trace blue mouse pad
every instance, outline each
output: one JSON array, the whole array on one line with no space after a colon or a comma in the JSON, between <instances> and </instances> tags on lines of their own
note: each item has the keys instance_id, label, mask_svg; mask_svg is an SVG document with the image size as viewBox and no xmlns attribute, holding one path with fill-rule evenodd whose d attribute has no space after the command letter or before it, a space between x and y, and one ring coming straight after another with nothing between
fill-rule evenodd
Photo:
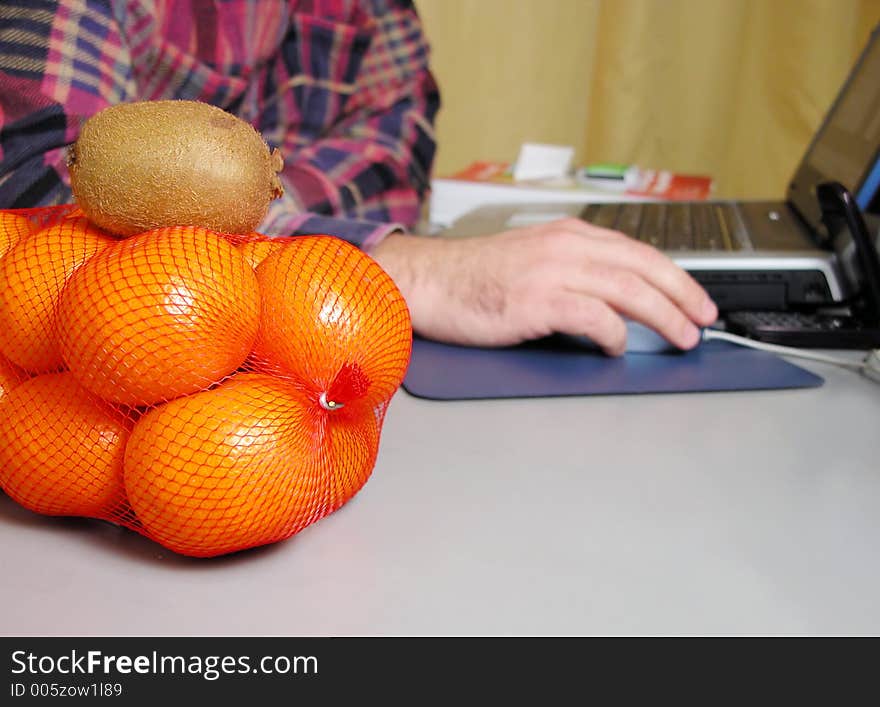
<instances>
[{"instance_id":1,"label":"blue mouse pad","mask_svg":"<svg viewBox=\"0 0 880 707\"><path fill-rule=\"evenodd\" d=\"M410 395L435 400L452 400L592 395L760 390L817 387L823 384L823 379L772 354L717 341L705 342L695 350L679 353L629 353L620 358L613 358L550 338L510 348L491 349L451 346L416 337L403 387Z\"/></svg>"}]
</instances>

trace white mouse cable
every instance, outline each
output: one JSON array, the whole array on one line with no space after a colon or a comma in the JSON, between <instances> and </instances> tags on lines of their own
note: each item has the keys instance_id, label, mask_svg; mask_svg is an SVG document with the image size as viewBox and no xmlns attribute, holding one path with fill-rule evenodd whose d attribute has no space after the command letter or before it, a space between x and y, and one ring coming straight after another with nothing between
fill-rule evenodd
<instances>
[{"instance_id":1,"label":"white mouse cable","mask_svg":"<svg viewBox=\"0 0 880 707\"><path fill-rule=\"evenodd\" d=\"M703 341L714 340L720 340L755 349L837 365L857 371L874 381L880 383L880 348L869 351L861 361L826 355L797 348L766 343L753 340L746 337L715 329L705 328L702 332Z\"/></svg>"}]
</instances>

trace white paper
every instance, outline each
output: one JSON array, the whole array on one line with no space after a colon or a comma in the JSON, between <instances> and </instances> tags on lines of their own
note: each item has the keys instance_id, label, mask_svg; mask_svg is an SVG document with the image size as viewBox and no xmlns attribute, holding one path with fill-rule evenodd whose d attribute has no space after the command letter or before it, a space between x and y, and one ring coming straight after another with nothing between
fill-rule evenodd
<instances>
[{"instance_id":1,"label":"white paper","mask_svg":"<svg viewBox=\"0 0 880 707\"><path fill-rule=\"evenodd\" d=\"M570 146L551 145L534 143L523 143L513 169L513 179L517 181L555 179L569 175L574 155L574 148Z\"/></svg>"},{"instance_id":2,"label":"white paper","mask_svg":"<svg viewBox=\"0 0 880 707\"><path fill-rule=\"evenodd\" d=\"M495 183L475 182L453 179L433 178L430 198L429 215L430 223L440 227L448 227L455 221L474 209L490 204L563 203L579 203L613 201L637 201L643 198L628 196L618 192L585 187L549 188L544 181L539 185L527 182L515 183Z\"/></svg>"}]
</instances>

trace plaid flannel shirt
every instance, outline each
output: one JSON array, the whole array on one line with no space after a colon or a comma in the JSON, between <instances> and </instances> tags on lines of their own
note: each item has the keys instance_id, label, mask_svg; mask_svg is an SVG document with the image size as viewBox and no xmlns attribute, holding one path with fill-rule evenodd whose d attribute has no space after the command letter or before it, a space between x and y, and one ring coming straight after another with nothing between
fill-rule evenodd
<instances>
[{"instance_id":1,"label":"plaid flannel shirt","mask_svg":"<svg viewBox=\"0 0 880 707\"><path fill-rule=\"evenodd\" d=\"M367 248L396 227L413 227L427 191L435 147L433 121L440 102L437 88L428 66L428 46L412 3L404 0L35 0L4 0L0 7L0 207L9 208L69 202L72 198L65 163L65 147L76 140L82 121L107 105L134 100L186 99L210 102L255 125L271 148L278 147L284 156L284 197L273 202L259 230L272 235L330 233Z\"/></svg>"}]
</instances>

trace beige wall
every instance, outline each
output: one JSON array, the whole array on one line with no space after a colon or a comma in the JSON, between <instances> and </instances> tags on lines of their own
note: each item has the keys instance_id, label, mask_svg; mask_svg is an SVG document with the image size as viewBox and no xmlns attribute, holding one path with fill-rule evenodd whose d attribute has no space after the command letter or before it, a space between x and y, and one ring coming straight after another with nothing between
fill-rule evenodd
<instances>
[{"instance_id":1,"label":"beige wall","mask_svg":"<svg viewBox=\"0 0 880 707\"><path fill-rule=\"evenodd\" d=\"M513 160L522 141L573 144L579 163L604 160L636 162L645 166L713 174L721 196L777 196L873 26L880 20L880 0L415 0L432 46L434 70L442 91L443 106L438 117L438 156L434 173L441 177L477 159Z\"/></svg>"},{"instance_id":2,"label":"beige wall","mask_svg":"<svg viewBox=\"0 0 880 707\"><path fill-rule=\"evenodd\" d=\"M432 45L434 70L441 89L443 104L438 120L438 175L457 169L475 159L512 160L521 142L527 141L571 144L582 150L585 137L589 85L584 79L591 74L594 57L593 41L584 41L598 20L599 0L417 0L416 4Z\"/></svg>"}]
</instances>

